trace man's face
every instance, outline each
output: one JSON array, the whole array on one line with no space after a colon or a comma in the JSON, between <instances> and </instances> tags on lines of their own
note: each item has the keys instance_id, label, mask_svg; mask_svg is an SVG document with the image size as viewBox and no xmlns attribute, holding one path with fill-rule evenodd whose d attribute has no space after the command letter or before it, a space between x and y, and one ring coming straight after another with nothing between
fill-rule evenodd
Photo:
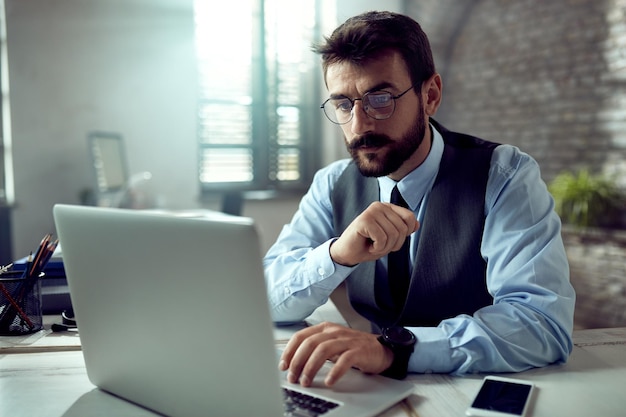
<instances>
[{"instance_id":1,"label":"man's face","mask_svg":"<svg viewBox=\"0 0 626 417\"><path fill-rule=\"evenodd\" d=\"M396 100L395 110L389 119L375 120L364 113L361 99L355 102L352 120L341 126L344 134L348 150L363 175L376 177L387 175L398 180L421 164L426 156L421 152L416 152L422 144L426 135L427 117L424 110L420 86L417 86ZM394 50L380 56L363 66L357 66L343 62L329 65L326 76L327 85L331 97L361 98L365 93L384 90L395 96L411 87L411 80L401 55Z\"/></svg>"}]
</instances>

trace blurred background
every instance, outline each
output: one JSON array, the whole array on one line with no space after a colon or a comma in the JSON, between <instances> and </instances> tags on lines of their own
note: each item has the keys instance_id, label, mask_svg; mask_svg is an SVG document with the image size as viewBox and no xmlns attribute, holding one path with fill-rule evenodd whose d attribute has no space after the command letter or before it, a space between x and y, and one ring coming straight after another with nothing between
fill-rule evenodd
<instances>
[{"instance_id":1,"label":"blurred background","mask_svg":"<svg viewBox=\"0 0 626 417\"><path fill-rule=\"evenodd\" d=\"M0 265L27 255L47 232L54 232L52 205L62 203L174 210L220 210L255 218L266 250L292 216L316 169L346 155L340 130L326 121L319 107L326 95L318 60L310 48L349 16L368 10L390 10L408 14L420 22L431 41L437 69L443 78L443 102L436 119L451 129L516 146L535 157L566 224L563 232L571 265L571 277L579 295L576 317L577 327L605 327L626 325L626 122L626 0L523 0L512 2L493 0L238 0L230 2L199 0L2 0L0 71L2 95L0 151Z\"/></svg>"}]
</instances>

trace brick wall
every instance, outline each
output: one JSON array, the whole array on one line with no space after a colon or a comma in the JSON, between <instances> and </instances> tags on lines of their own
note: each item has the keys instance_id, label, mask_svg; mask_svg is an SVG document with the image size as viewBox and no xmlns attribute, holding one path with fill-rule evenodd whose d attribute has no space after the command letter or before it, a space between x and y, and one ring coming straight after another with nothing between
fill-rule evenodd
<instances>
[{"instance_id":1,"label":"brick wall","mask_svg":"<svg viewBox=\"0 0 626 417\"><path fill-rule=\"evenodd\" d=\"M570 265L570 277L577 294L575 318L575 323L578 328L621 327L626 325L626 232L620 231L587 230L583 233L574 229L565 228L563 232L563 236Z\"/></svg>"},{"instance_id":2,"label":"brick wall","mask_svg":"<svg viewBox=\"0 0 626 417\"><path fill-rule=\"evenodd\" d=\"M407 1L407 12L418 20L430 37L438 70L444 78L443 102L437 118L450 128L477 135L494 141L516 145L536 158L541 166L544 179L549 182L561 170L590 167L593 171L619 172L621 182L626 188L626 0L521 0L517 1L481 0L459 2L455 0Z\"/></svg>"}]
</instances>

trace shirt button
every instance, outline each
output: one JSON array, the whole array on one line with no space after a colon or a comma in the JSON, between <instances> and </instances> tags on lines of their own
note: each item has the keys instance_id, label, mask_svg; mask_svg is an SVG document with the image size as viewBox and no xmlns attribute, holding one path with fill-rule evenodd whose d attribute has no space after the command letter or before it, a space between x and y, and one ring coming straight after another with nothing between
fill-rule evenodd
<instances>
[{"instance_id":1,"label":"shirt button","mask_svg":"<svg viewBox=\"0 0 626 417\"><path fill-rule=\"evenodd\" d=\"M325 275L325 271L321 266L317 271L320 276L323 277Z\"/></svg>"}]
</instances>

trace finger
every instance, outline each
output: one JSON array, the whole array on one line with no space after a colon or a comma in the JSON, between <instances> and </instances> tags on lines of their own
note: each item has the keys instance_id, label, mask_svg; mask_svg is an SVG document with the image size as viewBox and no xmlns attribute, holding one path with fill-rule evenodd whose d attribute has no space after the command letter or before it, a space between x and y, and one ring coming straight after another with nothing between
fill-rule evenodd
<instances>
[{"instance_id":1,"label":"finger","mask_svg":"<svg viewBox=\"0 0 626 417\"><path fill-rule=\"evenodd\" d=\"M329 360L335 363L330 369L324 381L327 386L332 386L352 367L368 370L373 365L371 352L382 347L376 339L375 335L337 326L325 328L324 336L329 336L322 340L321 335L313 336L319 339L315 345L315 349L308 355L307 361L301 372L299 381L302 386L310 386L321 369ZM370 347L374 341L374 350Z\"/></svg>"},{"instance_id":2,"label":"finger","mask_svg":"<svg viewBox=\"0 0 626 417\"><path fill-rule=\"evenodd\" d=\"M381 256L387 253L390 241L388 229L389 225L381 224L379 220L375 220L377 221L369 223L364 226L363 234L371 243L368 252L372 254Z\"/></svg>"},{"instance_id":3,"label":"finger","mask_svg":"<svg viewBox=\"0 0 626 417\"><path fill-rule=\"evenodd\" d=\"M318 350L318 346L333 338L332 332L334 328L338 329L342 326L334 325L327 323L322 323L298 332L291 338L282 356L279 365L280 370L288 370L287 377L288 381L294 383L298 382L301 378L304 368L309 366L311 370L307 374L311 381L325 360L331 356L325 356L325 352L324 348Z\"/></svg>"},{"instance_id":4,"label":"finger","mask_svg":"<svg viewBox=\"0 0 626 417\"><path fill-rule=\"evenodd\" d=\"M414 213L410 210L399 206L388 203L389 206L394 213L401 218L403 222L407 228L407 236L413 233L419 229L419 222L416 217Z\"/></svg>"},{"instance_id":5,"label":"finger","mask_svg":"<svg viewBox=\"0 0 626 417\"><path fill-rule=\"evenodd\" d=\"M319 371L327 360L337 360L349 346L350 340L360 333L346 327L331 323L322 323L305 330L298 332L294 345L298 346L289 360L288 367L285 367L286 363L282 366L282 370L288 370L287 377L288 381L292 383L299 383L304 386L310 386ZM305 337L304 341L299 339Z\"/></svg>"},{"instance_id":6,"label":"finger","mask_svg":"<svg viewBox=\"0 0 626 417\"><path fill-rule=\"evenodd\" d=\"M404 219L395 213L390 216L390 221L396 229L395 231L389 233L388 251L387 253L396 251L400 250L407 240L412 231L409 227L405 222Z\"/></svg>"},{"instance_id":7,"label":"finger","mask_svg":"<svg viewBox=\"0 0 626 417\"><path fill-rule=\"evenodd\" d=\"M328 339L316 345L315 349L311 352L301 373L299 381L302 386L310 386L313 382L315 377L330 358L340 360L347 348L347 341L344 339Z\"/></svg>"},{"instance_id":8,"label":"finger","mask_svg":"<svg viewBox=\"0 0 626 417\"><path fill-rule=\"evenodd\" d=\"M371 252L382 256L392 250L400 236L404 234L405 224L401 217L395 213L390 204L378 203L373 203L368 209L363 218L364 222L363 227L367 236L371 239L372 243Z\"/></svg>"},{"instance_id":9,"label":"finger","mask_svg":"<svg viewBox=\"0 0 626 417\"><path fill-rule=\"evenodd\" d=\"M368 231L373 241L371 252L382 255L381 256L400 249L406 239L415 229L416 217L409 211L399 213L389 207L376 219L376 222L368 225ZM411 214L406 217L407 212Z\"/></svg>"},{"instance_id":10,"label":"finger","mask_svg":"<svg viewBox=\"0 0 626 417\"><path fill-rule=\"evenodd\" d=\"M377 374L383 371L389 367L393 360L393 355L390 350L379 343L376 335L369 334L363 334L352 340L351 347L345 350L330 370L325 379L326 386L332 386L352 368L358 369L365 373Z\"/></svg>"},{"instance_id":11,"label":"finger","mask_svg":"<svg viewBox=\"0 0 626 417\"><path fill-rule=\"evenodd\" d=\"M291 337L284 349L279 360L279 368L282 372L289 368L295 354L298 349L302 343L304 341L309 337L315 334L323 331L324 322L316 325L308 327L297 332Z\"/></svg>"},{"instance_id":12,"label":"finger","mask_svg":"<svg viewBox=\"0 0 626 417\"><path fill-rule=\"evenodd\" d=\"M353 359L350 351L347 351L340 355L337 359L334 364L329 371L324 381L325 385L331 388L339 379L345 375L348 370L354 367Z\"/></svg>"}]
</instances>

